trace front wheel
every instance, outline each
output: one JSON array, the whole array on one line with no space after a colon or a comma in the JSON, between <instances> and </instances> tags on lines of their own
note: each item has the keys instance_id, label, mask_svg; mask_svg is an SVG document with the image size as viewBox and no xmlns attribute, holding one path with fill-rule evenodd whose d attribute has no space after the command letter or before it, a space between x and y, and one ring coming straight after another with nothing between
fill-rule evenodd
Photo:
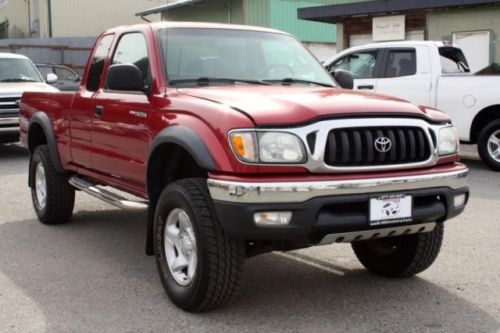
<instances>
[{"instance_id":1,"label":"front wheel","mask_svg":"<svg viewBox=\"0 0 500 333\"><path fill-rule=\"evenodd\" d=\"M58 172L55 168L47 145L41 145L36 148L31 158L30 167L31 193L34 209L41 223L46 224L61 224L69 221L73 212L75 196L75 189L69 184L67 174Z\"/></svg>"},{"instance_id":2,"label":"front wheel","mask_svg":"<svg viewBox=\"0 0 500 333\"><path fill-rule=\"evenodd\" d=\"M226 236L217 219L206 184L206 180L193 178L176 181L165 188L159 198L155 215L155 255L161 280L167 294L173 303L180 308L192 312L198 312L207 311L222 305L230 300L237 288L243 264L244 250L243 242Z\"/></svg>"},{"instance_id":3,"label":"front wheel","mask_svg":"<svg viewBox=\"0 0 500 333\"><path fill-rule=\"evenodd\" d=\"M486 126L480 133L478 140L478 151L481 158L484 163L490 168L495 171L500 171L500 119L497 119Z\"/></svg>"},{"instance_id":4,"label":"front wheel","mask_svg":"<svg viewBox=\"0 0 500 333\"><path fill-rule=\"evenodd\" d=\"M378 239L356 242L352 243L353 249L358 259L364 267L375 274L387 277L409 277L418 274L431 266L439 254L442 243L444 231L444 227L443 223L437 223L434 229L430 232Z\"/></svg>"}]
</instances>

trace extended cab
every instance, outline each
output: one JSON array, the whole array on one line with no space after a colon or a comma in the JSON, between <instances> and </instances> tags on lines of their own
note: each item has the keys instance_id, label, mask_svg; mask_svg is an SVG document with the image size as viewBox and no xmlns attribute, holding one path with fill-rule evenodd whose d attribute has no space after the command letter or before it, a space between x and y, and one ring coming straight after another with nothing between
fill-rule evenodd
<instances>
[{"instance_id":1,"label":"extended cab","mask_svg":"<svg viewBox=\"0 0 500 333\"><path fill-rule=\"evenodd\" d=\"M0 53L0 143L4 143L15 142L19 140L19 104L22 94L27 91L44 92L54 92L58 90L45 83L44 80L32 62L26 57L18 54ZM57 80L57 77L49 76L50 81Z\"/></svg>"},{"instance_id":2,"label":"extended cab","mask_svg":"<svg viewBox=\"0 0 500 333\"><path fill-rule=\"evenodd\" d=\"M278 31L246 26L166 22L112 29L99 36L77 93L25 93L21 105L22 140L31 153L29 184L36 213L43 224L67 223L72 215L76 188L117 206L129 209L148 208L146 252L155 256L162 283L171 300L186 311L207 311L228 301L236 288L245 257L276 250L286 251L314 245L349 242L363 265L376 274L393 277L411 276L428 268L439 254L443 236L443 223L461 213L468 200L468 169L458 161L458 140L455 128L444 113L396 99L341 89L316 59L291 35ZM337 80L349 86L349 74L338 72Z\"/></svg>"},{"instance_id":3,"label":"extended cab","mask_svg":"<svg viewBox=\"0 0 500 333\"><path fill-rule=\"evenodd\" d=\"M461 49L457 46L447 42L419 41L407 41L370 44L352 48L343 51L324 63L330 72L340 69L349 71L354 75L355 89L380 93L405 99L418 104L437 108L449 114L458 130L460 138L463 142L478 144L478 151L483 161L493 170L500 171L500 76L473 75L470 71L467 61Z\"/></svg>"}]
</instances>

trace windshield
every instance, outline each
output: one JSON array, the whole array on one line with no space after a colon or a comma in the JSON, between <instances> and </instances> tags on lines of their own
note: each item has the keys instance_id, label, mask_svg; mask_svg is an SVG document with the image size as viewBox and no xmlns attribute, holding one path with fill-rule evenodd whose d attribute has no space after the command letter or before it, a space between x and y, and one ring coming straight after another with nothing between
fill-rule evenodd
<instances>
[{"instance_id":1,"label":"windshield","mask_svg":"<svg viewBox=\"0 0 500 333\"><path fill-rule=\"evenodd\" d=\"M171 28L159 30L159 34L167 78L171 84L206 85L272 83L276 82L286 84L312 84L330 86L336 85L333 80L317 60L295 39L286 35L275 33L239 30L223 29Z\"/></svg>"},{"instance_id":2,"label":"windshield","mask_svg":"<svg viewBox=\"0 0 500 333\"><path fill-rule=\"evenodd\" d=\"M460 49L453 47L440 47L439 50L441 61L442 69L442 73L469 73L470 71L467 61L463 53Z\"/></svg>"},{"instance_id":3,"label":"windshield","mask_svg":"<svg viewBox=\"0 0 500 333\"><path fill-rule=\"evenodd\" d=\"M10 58L0 58L0 82L42 82L42 79L39 73L35 67L30 61L26 59Z\"/></svg>"}]
</instances>

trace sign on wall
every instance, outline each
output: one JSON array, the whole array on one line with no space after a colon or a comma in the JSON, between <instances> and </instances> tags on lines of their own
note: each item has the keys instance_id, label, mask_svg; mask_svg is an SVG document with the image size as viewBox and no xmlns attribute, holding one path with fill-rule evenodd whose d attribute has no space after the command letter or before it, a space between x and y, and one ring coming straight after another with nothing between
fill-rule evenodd
<instances>
[{"instance_id":1,"label":"sign on wall","mask_svg":"<svg viewBox=\"0 0 500 333\"><path fill-rule=\"evenodd\" d=\"M0 0L0 8L3 8L7 6L8 4L8 0Z\"/></svg>"},{"instance_id":2,"label":"sign on wall","mask_svg":"<svg viewBox=\"0 0 500 333\"><path fill-rule=\"evenodd\" d=\"M405 40L405 15L399 15L397 16L374 17L372 21L372 25L373 39L374 42L385 41L390 41Z\"/></svg>"}]
</instances>

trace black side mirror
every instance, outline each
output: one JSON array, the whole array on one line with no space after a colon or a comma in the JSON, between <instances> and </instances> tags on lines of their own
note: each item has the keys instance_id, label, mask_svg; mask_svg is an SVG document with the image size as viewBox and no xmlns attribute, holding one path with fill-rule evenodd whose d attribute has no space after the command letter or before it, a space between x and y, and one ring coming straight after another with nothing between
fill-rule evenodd
<instances>
[{"instance_id":1,"label":"black side mirror","mask_svg":"<svg viewBox=\"0 0 500 333\"><path fill-rule=\"evenodd\" d=\"M353 89L354 85L354 79L352 74L348 71L340 69L339 69L337 70L336 70L332 73L333 77L339 84L342 88L347 89Z\"/></svg>"},{"instance_id":2,"label":"black side mirror","mask_svg":"<svg viewBox=\"0 0 500 333\"><path fill-rule=\"evenodd\" d=\"M106 86L108 90L131 91L144 91L145 87L144 82L143 75L139 68L132 64L116 64L109 67Z\"/></svg>"}]
</instances>

